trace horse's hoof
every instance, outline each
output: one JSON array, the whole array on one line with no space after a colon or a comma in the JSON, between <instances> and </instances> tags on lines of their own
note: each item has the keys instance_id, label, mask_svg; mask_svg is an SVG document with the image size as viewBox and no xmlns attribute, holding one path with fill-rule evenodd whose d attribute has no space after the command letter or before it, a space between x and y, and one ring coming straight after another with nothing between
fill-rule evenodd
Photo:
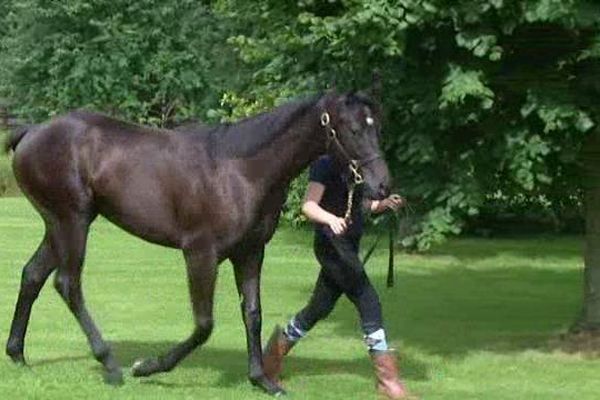
<instances>
[{"instance_id":1,"label":"horse's hoof","mask_svg":"<svg viewBox=\"0 0 600 400\"><path fill-rule=\"evenodd\" d=\"M10 358L13 363L18 366L27 366L27 364L23 355L14 356L10 355L9 356Z\"/></svg>"},{"instance_id":2,"label":"horse's hoof","mask_svg":"<svg viewBox=\"0 0 600 400\"><path fill-rule=\"evenodd\" d=\"M150 359L138 360L134 363L131 369L131 372L134 377L146 377L151 375L161 370L160 361L156 358L148 358Z\"/></svg>"},{"instance_id":3,"label":"horse's hoof","mask_svg":"<svg viewBox=\"0 0 600 400\"><path fill-rule=\"evenodd\" d=\"M9 342L9 343L6 348L6 353L10 358L14 364L21 366L27 366L27 364L25 360L23 350L21 346L14 345Z\"/></svg>"},{"instance_id":4,"label":"horse's hoof","mask_svg":"<svg viewBox=\"0 0 600 400\"><path fill-rule=\"evenodd\" d=\"M280 386L276 383L263 376L258 378L250 378L250 382L255 386L261 389L268 394L277 397L284 396L288 393Z\"/></svg>"},{"instance_id":5,"label":"horse's hoof","mask_svg":"<svg viewBox=\"0 0 600 400\"><path fill-rule=\"evenodd\" d=\"M28 364L24 358L25 357L12 358L11 356L11 360L16 367L21 368L30 368L29 364Z\"/></svg>"},{"instance_id":6,"label":"horse's hoof","mask_svg":"<svg viewBox=\"0 0 600 400\"><path fill-rule=\"evenodd\" d=\"M22 353L16 354L11 354L7 352L8 355L13 363L18 366L23 367L27 367L28 365Z\"/></svg>"},{"instance_id":7,"label":"horse's hoof","mask_svg":"<svg viewBox=\"0 0 600 400\"><path fill-rule=\"evenodd\" d=\"M120 368L110 371L105 371L103 375L104 381L107 384L113 386L120 386L124 384L124 380L122 370Z\"/></svg>"}]
</instances>

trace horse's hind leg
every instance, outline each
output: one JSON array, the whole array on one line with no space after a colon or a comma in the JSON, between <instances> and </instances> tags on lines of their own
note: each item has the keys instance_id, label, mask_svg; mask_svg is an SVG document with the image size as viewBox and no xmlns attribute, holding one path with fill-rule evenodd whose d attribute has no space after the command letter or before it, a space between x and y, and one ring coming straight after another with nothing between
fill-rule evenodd
<instances>
[{"instance_id":1,"label":"horse's hind leg","mask_svg":"<svg viewBox=\"0 0 600 400\"><path fill-rule=\"evenodd\" d=\"M81 284L81 276L85 253L89 226L93 218L82 215L78 215L59 219L53 242L59 264L55 279L55 287L77 320L81 328L86 335L94 356L96 360L102 363L105 370L105 381L110 384L121 384L123 380L122 371L110 347L102 337L100 331L96 326L85 305Z\"/></svg>"},{"instance_id":2,"label":"horse's hind leg","mask_svg":"<svg viewBox=\"0 0 600 400\"><path fill-rule=\"evenodd\" d=\"M43 240L38 249L24 267L22 272L21 285L14 313L9 337L6 348L6 352L15 363L25 363L24 354L24 342L27 329L33 304L37 298L42 287L51 273L56 267L56 263L51 250L47 234Z\"/></svg>"},{"instance_id":3,"label":"horse's hind leg","mask_svg":"<svg viewBox=\"0 0 600 400\"><path fill-rule=\"evenodd\" d=\"M148 376L160 372L166 372L172 370L179 362L207 340L212 332L213 326L213 305L214 291L217 275L217 266L216 257L213 251L206 249L202 250L194 249L184 251L186 263L190 294L195 325L193 333L185 340L176 345L165 354L161 356L138 361L132 366L132 375L138 377Z\"/></svg>"}]
</instances>

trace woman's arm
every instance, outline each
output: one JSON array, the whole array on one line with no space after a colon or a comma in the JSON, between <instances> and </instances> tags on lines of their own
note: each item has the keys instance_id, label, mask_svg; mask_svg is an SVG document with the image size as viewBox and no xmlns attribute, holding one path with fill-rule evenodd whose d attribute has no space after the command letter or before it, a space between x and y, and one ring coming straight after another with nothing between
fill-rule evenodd
<instances>
[{"instance_id":1,"label":"woman's arm","mask_svg":"<svg viewBox=\"0 0 600 400\"><path fill-rule=\"evenodd\" d=\"M323 209L319 204L322 198L325 188L323 184L317 182L311 181L308 186L304 201L303 200L302 211L307 218L313 222L321 224L328 225L335 234L338 235L344 233L347 228L347 224L345 220Z\"/></svg>"}]
</instances>

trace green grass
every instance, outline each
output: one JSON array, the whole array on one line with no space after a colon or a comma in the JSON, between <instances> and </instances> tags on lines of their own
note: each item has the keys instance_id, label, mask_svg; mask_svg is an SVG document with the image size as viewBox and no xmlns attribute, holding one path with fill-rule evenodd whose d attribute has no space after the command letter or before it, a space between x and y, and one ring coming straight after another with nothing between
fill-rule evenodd
<instances>
[{"instance_id":1,"label":"green grass","mask_svg":"<svg viewBox=\"0 0 600 400\"><path fill-rule=\"evenodd\" d=\"M399 255L396 288L385 289L385 250L370 262L369 273L382 298L389 337L402 354L402 368L410 389L426 399L598 399L600 361L562 352L552 347L552 339L567 326L576 313L581 291L581 238L542 238L511 240L456 239L425 255ZM171 373L140 380L127 376L125 385L117 389L103 385L98 365L91 356L82 333L50 285L44 289L34 309L26 352L32 368L14 367L6 357L0 361L0 399L66 399L70 398L119 399L254 399L267 398L247 384L245 341L231 268L225 263L220 271L215 310L216 328L209 342ZM143 243L104 221L98 221L91 235L83 284L90 309L124 365L129 366L136 358L161 353L190 332L191 322L182 257L175 251ZM355 312L347 300L342 300L331 317L312 331L287 360L285 385L295 399L373 399L371 366L365 354ZM317 275L317 267L311 252L309 233L282 229L268 248L263 278L264 335L305 304ZM0 284L0 338L6 340L22 267L42 236L42 223L24 198L0 199L0 258L4 267Z\"/></svg>"}]
</instances>

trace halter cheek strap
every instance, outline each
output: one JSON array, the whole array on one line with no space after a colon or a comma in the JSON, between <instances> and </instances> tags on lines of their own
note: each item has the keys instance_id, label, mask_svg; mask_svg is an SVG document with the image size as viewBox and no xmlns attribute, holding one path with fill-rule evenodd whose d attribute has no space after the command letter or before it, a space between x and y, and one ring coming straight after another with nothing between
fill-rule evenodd
<instances>
[{"instance_id":1,"label":"halter cheek strap","mask_svg":"<svg viewBox=\"0 0 600 400\"><path fill-rule=\"evenodd\" d=\"M329 148L332 142L335 144L339 151L347 161L352 180L349 185L348 190L347 208L343 219L349 220L351 216L353 201L353 197L356 186L364 183L364 178L360 172L360 168L382 157L378 155L364 160L357 160L352 158L339 140L336 130L331 125L331 118L328 112L324 111L321 115L320 121L322 126L325 127L327 134L327 148Z\"/></svg>"},{"instance_id":2,"label":"halter cheek strap","mask_svg":"<svg viewBox=\"0 0 600 400\"><path fill-rule=\"evenodd\" d=\"M333 141L339 151L347 161L350 172L356 185L364 183L364 179L360 172L360 168L382 157L377 155L364 160L357 160L352 158L339 140L336 130L331 125L331 119L328 112L323 112L320 119L321 125L326 128L327 136L327 147L328 149Z\"/></svg>"}]
</instances>

